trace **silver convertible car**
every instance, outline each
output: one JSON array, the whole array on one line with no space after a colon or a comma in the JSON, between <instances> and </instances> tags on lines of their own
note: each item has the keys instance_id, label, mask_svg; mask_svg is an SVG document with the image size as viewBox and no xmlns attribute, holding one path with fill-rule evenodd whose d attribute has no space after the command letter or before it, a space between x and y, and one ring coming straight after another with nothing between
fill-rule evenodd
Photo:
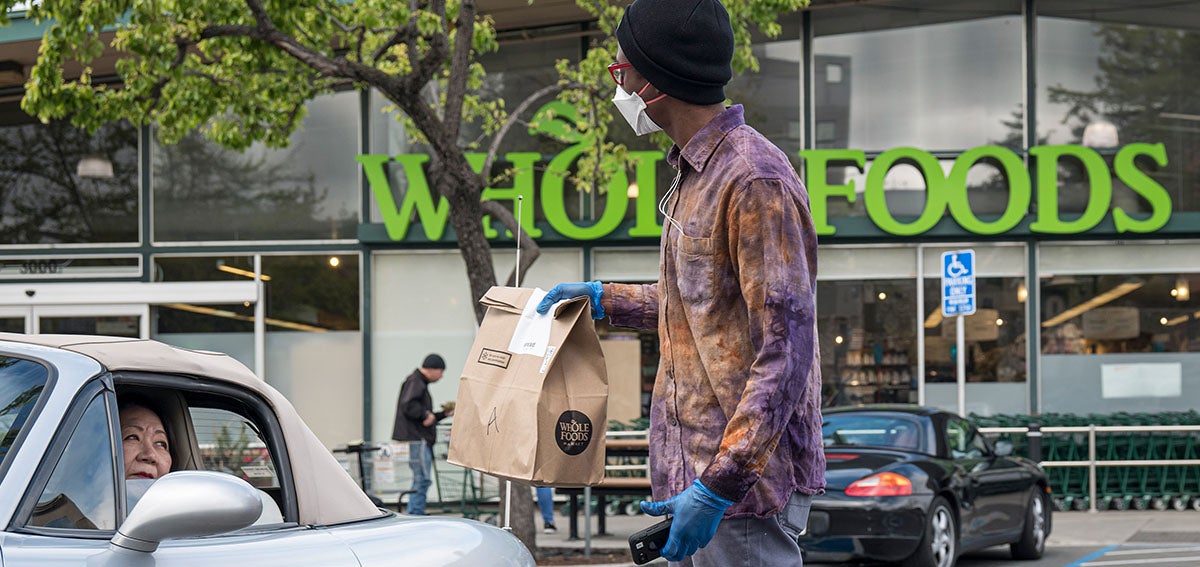
<instances>
[{"instance_id":1,"label":"silver convertible car","mask_svg":"<svg viewBox=\"0 0 1200 567\"><path fill-rule=\"evenodd\" d=\"M465 519L403 516L375 507L299 417L289 401L235 360L223 354L184 350L153 341L105 337L60 335L0 335L0 567L53 566L194 566L251 564L257 567L306 565L335 566L534 566L530 553L514 536L495 527ZM169 439L170 472L135 489L139 479L126 480L122 430L117 411L122 399L150 400Z\"/></svg>"}]
</instances>

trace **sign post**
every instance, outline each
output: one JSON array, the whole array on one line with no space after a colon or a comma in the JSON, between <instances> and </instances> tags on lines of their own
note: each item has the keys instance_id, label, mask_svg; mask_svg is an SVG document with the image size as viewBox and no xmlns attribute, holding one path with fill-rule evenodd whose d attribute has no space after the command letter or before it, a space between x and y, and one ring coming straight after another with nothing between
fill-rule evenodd
<instances>
[{"instance_id":1,"label":"sign post","mask_svg":"<svg viewBox=\"0 0 1200 567\"><path fill-rule=\"evenodd\" d=\"M965 417L965 378L966 372L965 355L965 324L962 317L976 313L975 273L974 250L961 250L942 253L942 311L945 318L956 317L956 371L958 414Z\"/></svg>"}]
</instances>

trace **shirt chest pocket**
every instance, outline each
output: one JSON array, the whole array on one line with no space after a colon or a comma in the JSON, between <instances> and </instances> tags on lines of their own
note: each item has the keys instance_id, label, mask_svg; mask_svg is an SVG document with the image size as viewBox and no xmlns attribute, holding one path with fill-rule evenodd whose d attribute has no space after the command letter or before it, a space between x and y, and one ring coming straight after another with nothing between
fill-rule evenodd
<instances>
[{"instance_id":1,"label":"shirt chest pocket","mask_svg":"<svg viewBox=\"0 0 1200 567\"><path fill-rule=\"evenodd\" d=\"M719 253L719 244L716 238L696 238L680 235L676 243L677 282L681 298L685 302L693 305L711 303L718 295L718 291L724 284L720 274L724 272L720 267L724 255Z\"/></svg>"}]
</instances>

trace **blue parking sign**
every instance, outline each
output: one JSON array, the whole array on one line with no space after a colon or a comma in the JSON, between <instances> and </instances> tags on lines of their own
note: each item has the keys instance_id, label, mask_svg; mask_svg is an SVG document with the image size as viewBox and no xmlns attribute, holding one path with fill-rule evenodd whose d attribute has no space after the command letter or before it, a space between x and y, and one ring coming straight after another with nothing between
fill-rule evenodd
<instances>
[{"instance_id":1,"label":"blue parking sign","mask_svg":"<svg viewBox=\"0 0 1200 567\"><path fill-rule=\"evenodd\" d=\"M942 305L943 315L947 317L973 314L976 309L974 250L962 250L942 253Z\"/></svg>"}]
</instances>

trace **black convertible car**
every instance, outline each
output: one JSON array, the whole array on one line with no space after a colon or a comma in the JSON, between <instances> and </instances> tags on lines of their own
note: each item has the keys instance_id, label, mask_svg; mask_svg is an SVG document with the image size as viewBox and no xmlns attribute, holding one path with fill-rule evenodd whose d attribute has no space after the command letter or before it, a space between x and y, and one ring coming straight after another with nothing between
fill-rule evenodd
<instances>
[{"instance_id":1,"label":"black convertible car","mask_svg":"<svg viewBox=\"0 0 1200 567\"><path fill-rule=\"evenodd\" d=\"M1035 559L1041 556L1051 528L1050 492L1043 470L1032 461L1011 455L1012 445L1002 441L993 446L972 424L957 415L933 408L905 405L879 405L824 410L823 435L827 465L827 493L814 498L808 529L799 541L808 561L868 560L900 563L912 567L952 567L960 553L1008 543L1015 559Z\"/></svg>"}]
</instances>

